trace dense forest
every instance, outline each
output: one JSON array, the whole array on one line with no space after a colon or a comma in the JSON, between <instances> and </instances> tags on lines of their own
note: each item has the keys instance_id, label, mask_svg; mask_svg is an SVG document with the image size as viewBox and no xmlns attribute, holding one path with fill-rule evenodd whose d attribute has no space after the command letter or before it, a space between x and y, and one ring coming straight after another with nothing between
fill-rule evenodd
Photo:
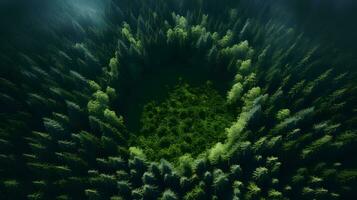
<instances>
[{"instance_id":1,"label":"dense forest","mask_svg":"<svg viewBox=\"0 0 357 200\"><path fill-rule=\"evenodd\" d=\"M348 200L357 200L357 61L357 4L351 0L290 0L50 0L0 0L0 199L59 200L127 200L131 199L160 200Z\"/></svg>"}]
</instances>

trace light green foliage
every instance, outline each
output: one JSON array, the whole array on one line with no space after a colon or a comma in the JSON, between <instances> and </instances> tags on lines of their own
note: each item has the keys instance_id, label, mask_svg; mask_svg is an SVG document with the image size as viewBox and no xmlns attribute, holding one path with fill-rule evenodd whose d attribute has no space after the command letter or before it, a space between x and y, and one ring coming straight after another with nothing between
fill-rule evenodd
<instances>
[{"instance_id":1,"label":"light green foliage","mask_svg":"<svg viewBox=\"0 0 357 200\"><path fill-rule=\"evenodd\" d=\"M93 95L94 97L99 103L104 104L108 104L109 102L109 98L107 94L99 90L100 91L95 92Z\"/></svg>"},{"instance_id":2,"label":"light green foliage","mask_svg":"<svg viewBox=\"0 0 357 200\"><path fill-rule=\"evenodd\" d=\"M233 188L233 195L238 198L238 196L242 195L241 194L241 190L242 190L244 186L242 182L240 181L234 181L232 186Z\"/></svg>"},{"instance_id":3,"label":"light green foliage","mask_svg":"<svg viewBox=\"0 0 357 200\"><path fill-rule=\"evenodd\" d=\"M258 153L259 152L264 152L266 147L267 140L268 140L266 136L260 138L254 143L253 147L254 151Z\"/></svg>"},{"instance_id":4,"label":"light green foliage","mask_svg":"<svg viewBox=\"0 0 357 200\"><path fill-rule=\"evenodd\" d=\"M214 163L218 162L220 158L224 155L225 151L225 145L219 142L217 143L216 144L216 145L209 150L209 155L208 157L210 161Z\"/></svg>"},{"instance_id":5,"label":"light green foliage","mask_svg":"<svg viewBox=\"0 0 357 200\"><path fill-rule=\"evenodd\" d=\"M114 88L108 86L106 89L106 93L109 97L111 101L112 100L117 99L115 98L119 95L118 94Z\"/></svg>"},{"instance_id":6,"label":"light green foliage","mask_svg":"<svg viewBox=\"0 0 357 200\"><path fill-rule=\"evenodd\" d=\"M185 17L183 16L177 15L174 13L172 13L172 16L176 24L174 28L169 28L166 33L167 41L167 43L177 43L181 45L186 41L188 37L188 33L187 31L188 27L188 23Z\"/></svg>"},{"instance_id":7,"label":"light green foliage","mask_svg":"<svg viewBox=\"0 0 357 200\"><path fill-rule=\"evenodd\" d=\"M152 160L157 160L164 158L170 161L174 161L180 156L186 153L196 156L216 143L225 139L224 128L233 120L231 114L226 106L223 98L208 84L197 88L191 87L187 84L181 84L175 88L169 95L168 99L159 104L153 102L149 103L144 107L144 111L141 118L142 124L141 136L133 142L143 149L148 158Z\"/></svg>"},{"instance_id":8,"label":"light green foliage","mask_svg":"<svg viewBox=\"0 0 357 200\"><path fill-rule=\"evenodd\" d=\"M161 200L178 200L178 198L176 194L172 191L169 189L167 190L165 190L162 195L160 199Z\"/></svg>"},{"instance_id":9,"label":"light green foliage","mask_svg":"<svg viewBox=\"0 0 357 200\"><path fill-rule=\"evenodd\" d=\"M244 41L242 42L234 45L230 47L227 47L221 50L221 54L230 58L242 58L240 59L250 58L254 52L252 48L249 47L249 45L248 41Z\"/></svg>"},{"instance_id":10,"label":"light green foliage","mask_svg":"<svg viewBox=\"0 0 357 200\"><path fill-rule=\"evenodd\" d=\"M140 187L140 188L133 189L131 192L131 195L133 199L143 199L144 194L142 193L144 193L143 188Z\"/></svg>"},{"instance_id":11,"label":"light green foliage","mask_svg":"<svg viewBox=\"0 0 357 200\"><path fill-rule=\"evenodd\" d=\"M189 34L190 40L196 41L195 43L195 47L202 50L207 49L209 45L211 45L212 42L216 42L217 38L218 37L216 32L214 33L208 32L204 26L202 25L195 25L197 26L192 26Z\"/></svg>"},{"instance_id":12,"label":"light green foliage","mask_svg":"<svg viewBox=\"0 0 357 200\"><path fill-rule=\"evenodd\" d=\"M281 111L280 109L276 115L277 120L280 121L281 121L285 119L290 116L290 110L288 109L281 109Z\"/></svg>"},{"instance_id":13,"label":"light green foliage","mask_svg":"<svg viewBox=\"0 0 357 200\"><path fill-rule=\"evenodd\" d=\"M251 89L243 96L244 106L237 120L231 127L227 128L226 129L228 141L228 144L231 145L239 138L240 138L244 135L241 135L243 130L245 129L250 119L253 118L254 114L258 110L260 109L260 105L255 105L260 103L261 102L255 100L259 97L261 93L261 89L259 87L255 87Z\"/></svg>"},{"instance_id":14,"label":"light green foliage","mask_svg":"<svg viewBox=\"0 0 357 200\"><path fill-rule=\"evenodd\" d=\"M213 41L216 42L218 42L219 38L219 34L217 32L213 32L211 36Z\"/></svg>"},{"instance_id":15,"label":"light green foliage","mask_svg":"<svg viewBox=\"0 0 357 200\"><path fill-rule=\"evenodd\" d=\"M140 40L135 38L133 34L132 33L130 26L128 23L124 22L122 27L121 32L124 38L126 38L126 40L138 50L141 50L142 48L142 44ZM115 62L112 64L116 64L117 67L119 62L117 57L114 58L116 59L112 61Z\"/></svg>"},{"instance_id":16,"label":"light green foliage","mask_svg":"<svg viewBox=\"0 0 357 200\"><path fill-rule=\"evenodd\" d=\"M312 185L320 185L323 181L323 179L315 176L312 176L310 182Z\"/></svg>"},{"instance_id":17,"label":"light green foliage","mask_svg":"<svg viewBox=\"0 0 357 200\"><path fill-rule=\"evenodd\" d=\"M180 157L179 158L177 162L178 166L178 168L181 174L185 176L189 176L191 175L193 170L192 169L192 164L194 161L190 154L186 154Z\"/></svg>"},{"instance_id":18,"label":"light green foliage","mask_svg":"<svg viewBox=\"0 0 357 200\"><path fill-rule=\"evenodd\" d=\"M233 38L233 32L230 30L228 30L225 36L221 37L223 38L219 40L218 43L221 47L227 47L231 42Z\"/></svg>"},{"instance_id":19,"label":"light green foliage","mask_svg":"<svg viewBox=\"0 0 357 200\"><path fill-rule=\"evenodd\" d=\"M102 116L104 111L106 108L109 102L109 98L107 94L99 90L93 94L93 96L92 100L89 101L87 105L88 111L91 114L97 116Z\"/></svg>"},{"instance_id":20,"label":"light green foliage","mask_svg":"<svg viewBox=\"0 0 357 200\"><path fill-rule=\"evenodd\" d=\"M254 87L250 89L243 97L244 103L245 103L244 107L247 108L251 107L253 104L255 99L261 95L261 88L259 87Z\"/></svg>"},{"instance_id":21,"label":"light green foliage","mask_svg":"<svg viewBox=\"0 0 357 200\"><path fill-rule=\"evenodd\" d=\"M97 92L95 91L101 90L101 86L99 84L92 80L89 80L88 82L89 86L92 91L93 92Z\"/></svg>"},{"instance_id":22,"label":"light green foliage","mask_svg":"<svg viewBox=\"0 0 357 200\"><path fill-rule=\"evenodd\" d=\"M228 138L230 142L232 142L236 139L240 137L240 135L245 128L247 124L248 118L248 117L247 113L242 113L239 117L237 121L230 127L226 129L227 135Z\"/></svg>"},{"instance_id":23,"label":"light green foliage","mask_svg":"<svg viewBox=\"0 0 357 200\"><path fill-rule=\"evenodd\" d=\"M282 193L274 189L270 190L269 189L268 195L269 199L276 200L282 200L284 199Z\"/></svg>"},{"instance_id":24,"label":"light green foliage","mask_svg":"<svg viewBox=\"0 0 357 200\"><path fill-rule=\"evenodd\" d=\"M180 44L183 44L186 40L188 36L188 34L185 30L181 28L176 27L173 29L168 29L166 36L167 38L167 43L172 43L176 42Z\"/></svg>"},{"instance_id":25,"label":"light green foliage","mask_svg":"<svg viewBox=\"0 0 357 200\"><path fill-rule=\"evenodd\" d=\"M175 22L177 27L181 28L185 28L183 29L187 28L188 24L187 19L183 16L177 15L174 13L171 14Z\"/></svg>"},{"instance_id":26,"label":"light green foliage","mask_svg":"<svg viewBox=\"0 0 357 200\"><path fill-rule=\"evenodd\" d=\"M230 91L228 92L227 97L227 102L230 104L234 103L238 100L240 99L242 91L243 91L243 87L241 83L237 82L239 83L234 84Z\"/></svg>"},{"instance_id":27,"label":"light green foliage","mask_svg":"<svg viewBox=\"0 0 357 200\"><path fill-rule=\"evenodd\" d=\"M243 76L241 74L238 73L235 75L234 82L238 83L236 82L243 82Z\"/></svg>"},{"instance_id":28,"label":"light green foliage","mask_svg":"<svg viewBox=\"0 0 357 200\"><path fill-rule=\"evenodd\" d=\"M256 74L257 73L251 73L244 78L244 83L243 81L244 88L253 88L256 84L257 79ZM238 77L235 77L235 81L236 79Z\"/></svg>"},{"instance_id":29,"label":"light green foliage","mask_svg":"<svg viewBox=\"0 0 357 200\"><path fill-rule=\"evenodd\" d=\"M252 176L255 181L260 182L265 180L268 176L268 172L269 172L267 168L263 167L258 167L258 169L257 167L253 173L253 176Z\"/></svg>"},{"instance_id":30,"label":"light green foliage","mask_svg":"<svg viewBox=\"0 0 357 200\"><path fill-rule=\"evenodd\" d=\"M100 102L93 100L91 101L89 101L87 106L88 110L89 113L94 114L100 115L101 111L105 108L104 106L100 104Z\"/></svg>"},{"instance_id":31,"label":"light green foliage","mask_svg":"<svg viewBox=\"0 0 357 200\"><path fill-rule=\"evenodd\" d=\"M117 56L113 57L112 57L109 62L109 66L110 72L109 72L111 77L115 79L116 78L118 78L119 74L119 72L120 68L119 70L120 65L119 60Z\"/></svg>"},{"instance_id":32,"label":"light green foliage","mask_svg":"<svg viewBox=\"0 0 357 200\"><path fill-rule=\"evenodd\" d=\"M246 60L242 61L241 65L240 66L239 71L243 73L247 73L249 70L250 72L250 70L252 66L251 59Z\"/></svg>"},{"instance_id":33,"label":"light green foliage","mask_svg":"<svg viewBox=\"0 0 357 200\"><path fill-rule=\"evenodd\" d=\"M130 147L129 150L131 156L140 158L145 159L146 159L146 155L144 153L140 148L136 147Z\"/></svg>"},{"instance_id":34,"label":"light green foliage","mask_svg":"<svg viewBox=\"0 0 357 200\"><path fill-rule=\"evenodd\" d=\"M261 192L261 188L258 187L254 182L250 182L248 185L247 190L248 190L245 196L246 199L249 200L253 200L258 198Z\"/></svg>"},{"instance_id":35,"label":"light green foliage","mask_svg":"<svg viewBox=\"0 0 357 200\"><path fill-rule=\"evenodd\" d=\"M107 121L109 123L113 126L116 127L123 127L124 125L123 117L122 116L118 117L115 112L108 109L105 109L104 112L104 117Z\"/></svg>"},{"instance_id":36,"label":"light green foliage","mask_svg":"<svg viewBox=\"0 0 357 200\"><path fill-rule=\"evenodd\" d=\"M192 37L197 39L206 34L207 34L206 28L200 25L195 25L197 26L193 26L192 25L191 30Z\"/></svg>"}]
</instances>

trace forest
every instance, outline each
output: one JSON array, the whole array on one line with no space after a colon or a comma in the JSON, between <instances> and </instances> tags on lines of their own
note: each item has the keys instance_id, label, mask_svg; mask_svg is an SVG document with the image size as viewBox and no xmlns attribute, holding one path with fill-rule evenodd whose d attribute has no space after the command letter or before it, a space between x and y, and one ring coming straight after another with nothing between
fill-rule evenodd
<instances>
[{"instance_id":1,"label":"forest","mask_svg":"<svg viewBox=\"0 0 357 200\"><path fill-rule=\"evenodd\" d=\"M357 25L357 3L351 0L289 0L48 0L0 0L0 200L180 200L353 200L357 199Z\"/></svg>"}]
</instances>

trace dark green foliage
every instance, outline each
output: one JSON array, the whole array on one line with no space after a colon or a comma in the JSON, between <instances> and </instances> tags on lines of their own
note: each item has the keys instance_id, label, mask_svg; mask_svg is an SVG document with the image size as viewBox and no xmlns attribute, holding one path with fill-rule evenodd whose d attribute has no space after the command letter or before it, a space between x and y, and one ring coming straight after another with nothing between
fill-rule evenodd
<instances>
[{"instance_id":1,"label":"dark green foliage","mask_svg":"<svg viewBox=\"0 0 357 200\"><path fill-rule=\"evenodd\" d=\"M355 154L357 150L356 83L356 65L355 52L332 38L336 33L325 34L309 32L309 26L317 27L316 23L308 20L312 13L343 13L344 5L336 1L328 12L321 2L314 2L315 7L304 11L304 25L291 23L298 21L292 8L305 8L307 4L295 1L247 0L110 0L106 1L51 1L56 9L51 9L50 2L26 1L24 9L3 9L8 3L0 3L0 8L1 22L18 15L17 20L6 22L0 34L0 199L59 199L94 199L105 200L153 199L170 200L183 199L286 200L290 199L309 200L357 199L357 162ZM32 3L39 10L34 17L24 17ZM337 33L341 28L325 27L321 31L332 30ZM341 22L336 15L336 20L327 20L323 23ZM26 25L19 23L26 18ZM292 1L295 7L288 7Z\"/></svg>"}]
</instances>

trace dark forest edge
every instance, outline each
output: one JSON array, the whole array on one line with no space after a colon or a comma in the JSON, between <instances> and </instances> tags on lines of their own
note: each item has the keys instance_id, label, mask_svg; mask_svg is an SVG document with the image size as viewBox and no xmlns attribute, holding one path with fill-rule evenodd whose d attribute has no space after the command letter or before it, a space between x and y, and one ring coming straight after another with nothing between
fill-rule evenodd
<instances>
[{"instance_id":1,"label":"dark forest edge","mask_svg":"<svg viewBox=\"0 0 357 200\"><path fill-rule=\"evenodd\" d=\"M198 0L164 1L121 0L123 1L108 1L100 21L92 21L92 18L72 11L73 7L65 5L46 22L57 22L41 25L42 18L34 18L34 25L28 34L14 27L4 32L1 40L6 41L1 48L0 91L0 199L238 199L328 199L356 199L357 159L352 155L356 150L356 61L349 47L345 49L333 36L313 36L302 31L318 22L304 19L304 25L292 22L284 6L265 1ZM132 141L142 134L164 134L170 139L178 129L172 126L165 127L177 110L183 110L184 118L193 120L209 114L208 124L225 124L214 140L202 142L213 144L190 154L192 146L182 155L173 155L173 162L147 155L145 136L137 144ZM178 72L173 78L181 77L191 85L198 85L200 94L191 94L185 86L180 86L157 104L143 101L146 105L143 114L143 129L140 134L127 127L125 108L148 89L147 79L165 79L164 74L156 75L165 70ZM194 130L197 135L201 131L214 135L214 131L204 126ZM186 103L184 107L204 110L185 110L176 105L177 100ZM224 107L216 110L203 109L214 104ZM164 94L148 92L145 96L152 95L149 100ZM66 24L70 18L70 25L59 31L60 24ZM212 88L201 89L208 79ZM168 79L157 83L178 84ZM169 120L164 121L145 116L150 115ZM186 95L193 99L176 100ZM208 97L212 98L204 104L199 102ZM185 140L181 134L176 134L180 141ZM189 136L201 140L195 134Z\"/></svg>"}]
</instances>

